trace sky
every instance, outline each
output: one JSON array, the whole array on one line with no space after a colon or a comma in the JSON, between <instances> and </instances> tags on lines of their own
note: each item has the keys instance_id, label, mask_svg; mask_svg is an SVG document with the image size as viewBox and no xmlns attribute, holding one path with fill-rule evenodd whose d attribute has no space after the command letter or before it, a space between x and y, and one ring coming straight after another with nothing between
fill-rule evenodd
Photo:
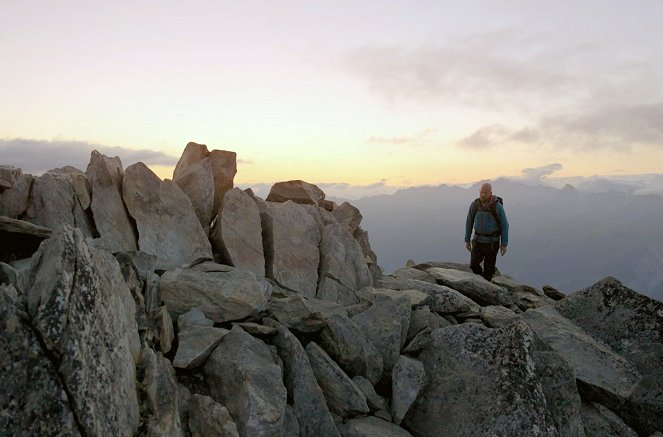
<instances>
[{"instance_id":1,"label":"sky","mask_svg":"<svg viewBox=\"0 0 663 437\"><path fill-rule=\"evenodd\" d=\"M238 158L237 186L260 186L300 178L349 198L418 185L463 184L505 176L542 181L598 177L660 179L663 167L663 3L658 0L612 0L544 1L530 0L290 1L123 1L112 2L0 0L0 165L12 165L34 174L67 164L85 170L92 149L121 158L125 167L142 160L162 178L172 178L172 171L188 141L206 144L209 149L234 150Z\"/></svg>"}]
</instances>

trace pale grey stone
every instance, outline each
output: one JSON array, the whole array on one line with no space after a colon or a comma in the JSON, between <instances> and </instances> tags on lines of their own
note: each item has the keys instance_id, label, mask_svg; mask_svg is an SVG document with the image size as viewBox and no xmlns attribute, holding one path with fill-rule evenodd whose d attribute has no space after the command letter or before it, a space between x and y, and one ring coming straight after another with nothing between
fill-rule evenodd
<instances>
[{"instance_id":1,"label":"pale grey stone","mask_svg":"<svg viewBox=\"0 0 663 437\"><path fill-rule=\"evenodd\" d=\"M426 293L432 298L425 303L429 306L431 310L440 313L458 313L470 311L479 311L480 306L472 300L454 289L442 285L434 284L416 279L399 278L392 276L384 276L377 282L380 287L398 290L403 290L414 289Z\"/></svg>"},{"instance_id":2,"label":"pale grey stone","mask_svg":"<svg viewBox=\"0 0 663 437\"><path fill-rule=\"evenodd\" d=\"M358 208L352 205L348 202L344 202L332 211L333 215L339 224L345 226L349 233L352 234L355 232L361 223L362 219L362 215Z\"/></svg>"},{"instance_id":3,"label":"pale grey stone","mask_svg":"<svg viewBox=\"0 0 663 437\"><path fill-rule=\"evenodd\" d=\"M283 362L285 383L289 396L292 400L293 411L299 423L299 435L303 437L339 436L321 389L317 382L305 350L297 338L285 327L274 320L269 319L265 322L268 326L273 327L278 331L274 341Z\"/></svg>"},{"instance_id":4,"label":"pale grey stone","mask_svg":"<svg viewBox=\"0 0 663 437\"><path fill-rule=\"evenodd\" d=\"M173 180L182 190L188 197L205 234L209 236L210 226L215 215L215 211L213 211L214 201L214 177L212 171L212 165L209 158L205 158L192 164L182 170L174 172Z\"/></svg>"},{"instance_id":5,"label":"pale grey stone","mask_svg":"<svg viewBox=\"0 0 663 437\"><path fill-rule=\"evenodd\" d=\"M272 298L268 305L268 311L271 316L290 329L293 329L300 332L315 332L321 330L326 324L325 318L333 314L339 314L347 316L347 310L343 307L333 302L305 298L298 295L286 298L276 299Z\"/></svg>"},{"instance_id":6,"label":"pale grey stone","mask_svg":"<svg viewBox=\"0 0 663 437\"><path fill-rule=\"evenodd\" d=\"M29 205L28 201L33 179L32 175L28 174L23 174L22 170L11 166L3 166L0 166L0 178L9 182L11 186L0 193L0 215L15 219L18 219L25 212Z\"/></svg>"},{"instance_id":7,"label":"pale grey stone","mask_svg":"<svg viewBox=\"0 0 663 437\"><path fill-rule=\"evenodd\" d=\"M395 290L387 288L381 288L365 287L355 292L358 298L374 303L381 297L395 298L404 297L408 299L412 307L413 307L425 304L431 298L428 294L414 289L408 290Z\"/></svg>"},{"instance_id":8,"label":"pale grey stone","mask_svg":"<svg viewBox=\"0 0 663 437\"><path fill-rule=\"evenodd\" d=\"M488 435L520 435L543 436L556 435L556 428L547 406L541 383L534 369L531 346L535 339L535 335L523 321L512 324L508 329L491 329L477 324L462 324L434 330L429 344L418 356L426 371L426 381L424 387L404 419L405 426L416 436L437 436L444 435L465 436Z\"/></svg>"},{"instance_id":9,"label":"pale grey stone","mask_svg":"<svg viewBox=\"0 0 663 437\"><path fill-rule=\"evenodd\" d=\"M161 181L144 163L136 163L126 169L123 180L123 199L129 213L135 220L138 232L138 245L140 250L155 255L157 258L156 269L166 270L193 264L201 260L212 259L211 245L194 211L189 199L177 184L169 180Z\"/></svg>"},{"instance_id":10,"label":"pale grey stone","mask_svg":"<svg viewBox=\"0 0 663 437\"><path fill-rule=\"evenodd\" d=\"M227 272L205 272L193 269L177 269L173 271L167 271L161 276L160 285L161 297L173 316L176 317L196 307L200 307L205 316L217 323L242 319L257 313L265 309L271 293L271 286L262 278L258 278L251 272L237 268Z\"/></svg>"},{"instance_id":11,"label":"pale grey stone","mask_svg":"<svg viewBox=\"0 0 663 437\"><path fill-rule=\"evenodd\" d=\"M404 356L400 356L394 365L392 373L392 390L391 413L395 424L399 425L416 399L423 387L426 375L423 363L412 358Z\"/></svg>"},{"instance_id":12,"label":"pale grey stone","mask_svg":"<svg viewBox=\"0 0 663 437\"><path fill-rule=\"evenodd\" d=\"M225 194L210 236L214 246L222 256L225 262L231 265L249 270L260 276L265 276L265 260L263 246L261 221L258 207L253 199L243 191L238 188L233 188Z\"/></svg>"},{"instance_id":13,"label":"pale grey stone","mask_svg":"<svg viewBox=\"0 0 663 437\"><path fill-rule=\"evenodd\" d=\"M608 436L631 437L637 437L638 435L635 431L626 425L622 419L604 406L598 403L584 403L583 401L581 411L585 435L590 436Z\"/></svg>"},{"instance_id":14,"label":"pale grey stone","mask_svg":"<svg viewBox=\"0 0 663 437\"><path fill-rule=\"evenodd\" d=\"M205 437L209 436L226 437L239 437L239 433L236 425L226 407L216 402L211 397L195 394L191 396L189 420L188 424L192 437Z\"/></svg>"},{"instance_id":15,"label":"pale grey stone","mask_svg":"<svg viewBox=\"0 0 663 437\"><path fill-rule=\"evenodd\" d=\"M385 398L379 395L375 390L373 386L369 380L362 376L355 376L351 381L359 388L366 398L367 404L371 411L375 412L381 410L389 410L389 405ZM391 415L389 419L391 422Z\"/></svg>"},{"instance_id":16,"label":"pale grey stone","mask_svg":"<svg viewBox=\"0 0 663 437\"><path fill-rule=\"evenodd\" d=\"M466 272L460 270L434 267L425 271L436 278L438 283L456 290L482 306L495 305L511 306L514 302L507 289L494 284L475 274Z\"/></svg>"},{"instance_id":17,"label":"pale grey stone","mask_svg":"<svg viewBox=\"0 0 663 437\"><path fill-rule=\"evenodd\" d=\"M222 339L229 331L225 329L206 326L191 326L180 330L178 333L178 348L173 363L174 367L191 369L203 365L212 352L218 345Z\"/></svg>"},{"instance_id":18,"label":"pale grey stone","mask_svg":"<svg viewBox=\"0 0 663 437\"><path fill-rule=\"evenodd\" d=\"M411 434L402 428L394 424L372 416L355 418L340 426L341 435L344 437L372 437L376 436L385 437L411 437Z\"/></svg>"},{"instance_id":19,"label":"pale grey stone","mask_svg":"<svg viewBox=\"0 0 663 437\"><path fill-rule=\"evenodd\" d=\"M318 247L320 243L320 235L314 220L302 205L288 201L284 203L263 202L261 212L261 217L263 232L263 245L266 263L266 276L277 282L280 286L296 292L306 297L315 298L318 280L318 270L320 255Z\"/></svg>"},{"instance_id":20,"label":"pale grey stone","mask_svg":"<svg viewBox=\"0 0 663 437\"><path fill-rule=\"evenodd\" d=\"M431 312L428 306L424 306L411 312L410 323L407 334L406 342L410 342L415 337L426 328L433 329L451 325L448 321L434 312Z\"/></svg>"},{"instance_id":21,"label":"pale grey stone","mask_svg":"<svg viewBox=\"0 0 663 437\"><path fill-rule=\"evenodd\" d=\"M109 247L112 252L133 251L137 250L136 232L124 203L122 195L122 180L124 176L124 171L119 157L110 158L94 150L91 154L91 158L87 168L86 174L92 190L91 209L96 227L100 237Z\"/></svg>"},{"instance_id":22,"label":"pale grey stone","mask_svg":"<svg viewBox=\"0 0 663 437\"><path fill-rule=\"evenodd\" d=\"M196 327L211 327L214 325L214 321L206 317L200 307L196 307L180 315L177 320L178 330L180 331Z\"/></svg>"},{"instance_id":23,"label":"pale grey stone","mask_svg":"<svg viewBox=\"0 0 663 437\"><path fill-rule=\"evenodd\" d=\"M326 319L326 327L320 332L319 343L323 348L341 367L350 377L359 376L364 376L373 384L377 383L381 378L384 367L382 356L373 344L368 340L360 327L353 321L344 315L333 314Z\"/></svg>"},{"instance_id":24,"label":"pale grey stone","mask_svg":"<svg viewBox=\"0 0 663 437\"><path fill-rule=\"evenodd\" d=\"M178 436L182 434L182 425L180 421L178 402L178 388L174 370L169 360L163 357L161 353L155 353L151 348L144 348L142 352L142 364L144 371L143 385L146 393L147 415L147 436Z\"/></svg>"},{"instance_id":25,"label":"pale grey stone","mask_svg":"<svg viewBox=\"0 0 663 437\"><path fill-rule=\"evenodd\" d=\"M521 320L522 318L512 310L499 305L495 306L491 305L482 308L481 313L482 311L481 317L487 326L495 328L504 328L517 320Z\"/></svg>"},{"instance_id":26,"label":"pale grey stone","mask_svg":"<svg viewBox=\"0 0 663 437\"><path fill-rule=\"evenodd\" d=\"M268 346L244 331L238 326L234 326L232 330L224 336L221 342L208 359L204 369L207 381L213 398L226 407L235 420L240 436L273 436L282 434L285 420L286 389L283 383L282 371Z\"/></svg>"},{"instance_id":27,"label":"pale grey stone","mask_svg":"<svg viewBox=\"0 0 663 437\"><path fill-rule=\"evenodd\" d=\"M133 299L123 279L119 264L110 253L88 248L80 230L65 226L63 230L44 242L32 259L31 271L27 274L27 307L41 342L55 359L62 381L71 397L76 416L86 435L129 435L135 432L139 423L138 401L135 388L136 372L135 366L140 350Z\"/></svg>"},{"instance_id":28,"label":"pale grey stone","mask_svg":"<svg viewBox=\"0 0 663 437\"><path fill-rule=\"evenodd\" d=\"M325 193L315 185L299 180L290 180L292 181L279 182L273 185L266 199L269 202L275 202L284 203L289 200L299 204L312 204L322 207L325 197Z\"/></svg>"},{"instance_id":29,"label":"pale grey stone","mask_svg":"<svg viewBox=\"0 0 663 437\"><path fill-rule=\"evenodd\" d=\"M526 310L532 308L537 308L544 305L554 304L554 300L545 295L541 292L530 286L518 282L512 276L502 274L493 277L491 282L500 286L508 290L515 304L522 310Z\"/></svg>"},{"instance_id":30,"label":"pale grey stone","mask_svg":"<svg viewBox=\"0 0 663 437\"><path fill-rule=\"evenodd\" d=\"M345 418L367 413L370 411L367 405L366 399L362 392L333 360L329 356L323 349L314 342L310 342L305 349L317 381L325 396L329 410L340 416Z\"/></svg>"}]
</instances>

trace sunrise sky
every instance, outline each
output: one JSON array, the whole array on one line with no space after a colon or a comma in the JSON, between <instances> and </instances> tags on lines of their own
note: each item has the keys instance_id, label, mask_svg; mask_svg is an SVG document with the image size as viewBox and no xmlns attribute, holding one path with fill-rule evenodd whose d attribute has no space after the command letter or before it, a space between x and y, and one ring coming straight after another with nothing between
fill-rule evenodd
<instances>
[{"instance_id":1,"label":"sunrise sky","mask_svg":"<svg viewBox=\"0 0 663 437\"><path fill-rule=\"evenodd\" d=\"M125 166L143 160L163 178L172 178L172 169L188 141L203 143L211 149L234 150L238 155L237 184L249 185L295 179L364 189L447 183L465 183L502 176L554 177L663 173L663 4L660 0L496 1L351 0L347 1L132 1L116 0L112 2L4 0L0 4L0 161L33 173L68 164L85 169L92 149L121 157Z\"/></svg>"}]
</instances>

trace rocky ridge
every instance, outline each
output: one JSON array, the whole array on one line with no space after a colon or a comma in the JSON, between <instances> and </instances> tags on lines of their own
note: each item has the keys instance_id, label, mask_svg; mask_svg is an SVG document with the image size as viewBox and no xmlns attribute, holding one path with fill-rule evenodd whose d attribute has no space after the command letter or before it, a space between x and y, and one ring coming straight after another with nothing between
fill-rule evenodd
<instances>
[{"instance_id":1,"label":"rocky ridge","mask_svg":"<svg viewBox=\"0 0 663 437\"><path fill-rule=\"evenodd\" d=\"M185 149L171 181L161 180L141 162L123 169L120 160L93 152L86 172L66 166L36 177L9 166L0 166L0 427L8 435L337 436L592 436L663 436L663 304L632 291L612 277L567 296L549 288L539 291L503 274L490 282L469 272L466 265L440 262L414 263L385 276L379 266L355 206L330 202L319 188L302 180L276 183L266 200L234 187L237 155L191 142Z\"/></svg>"}]
</instances>

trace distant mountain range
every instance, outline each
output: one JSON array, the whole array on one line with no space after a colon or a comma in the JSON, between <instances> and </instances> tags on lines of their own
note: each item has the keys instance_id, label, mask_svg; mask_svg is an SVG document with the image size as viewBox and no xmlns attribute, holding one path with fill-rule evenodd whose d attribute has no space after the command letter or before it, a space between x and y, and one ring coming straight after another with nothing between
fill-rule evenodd
<instances>
[{"instance_id":1,"label":"distant mountain range","mask_svg":"<svg viewBox=\"0 0 663 437\"><path fill-rule=\"evenodd\" d=\"M582 191L568 185L560 189L543 186L530 186L505 179L493 181L493 193L502 197L511 228L509 250L505 257L498 257L498 269L526 283L539 287L547 284L567 293L587 287L604 277L612 275L636 291L663 301L663 197L656 195L635 195L623 192L597 193ZM469 262L469 254L463 246L465 219L470 204L478 195L480 182L469 188L453 186L423 187L404 189L393 194L365 198L351 202L363 213L362 227L368 231L372 247L387 274L404 265L407 260Z\"/></svg>"}]
</instances>

